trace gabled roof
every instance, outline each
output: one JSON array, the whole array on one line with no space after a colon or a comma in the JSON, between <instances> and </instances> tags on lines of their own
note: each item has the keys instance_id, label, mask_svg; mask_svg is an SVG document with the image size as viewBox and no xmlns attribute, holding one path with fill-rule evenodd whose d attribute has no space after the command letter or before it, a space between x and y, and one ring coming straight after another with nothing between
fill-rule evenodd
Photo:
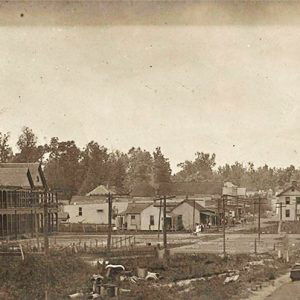
<instances>
[{"instance_id":1,"label":"gabled roof","mask_svg":"<svg viewBox=\"0 0 300 300\"><path fill-rule=\"evenodd\" d=\"M292 185L288 187L282 191L277 195L277 197L281 196L287 192L293 189L299 192L300 195L300 187L299 187L296 185Z\"/></svg>"},{"instance_id":2,"label":"gabled roof","mask_svg":"<svg viewBox=\"0 0 300 300\"><path fill-rule=\"evenodd\" d=\"M175 208L182 204L185 201L178 201L180 202L171 200L166 202L166 212L168 213L172 212ZM160 205L160 201L155 201L157 202L153 204L154 207L158 207L159 209ZM162 201L162 206L161 206L163 210L163 203Z\"/></svg>"},{"instance_id":3,"label":"gabled roof","mask_svg":"<svg viewBox=\"0 0 300 300\"><path fill-rule=\"evenodd\" d=\"M98 186L94 189L85 195L88 196L105 196L109 194L109 193L111 194L115 194L115 192L109 189L103 185L100 185Z\"/></svg>"},{"instance_id":4,"label":"gabled roof","mask_svg":"<svg viewBox=\"0 0 300 300\"><path fill-rule=\"evenodd\" d=\"M30 172L28 168L0 168L0 186L5 187L12 187L32 189L34 186Z\"/></svg>"},{"instance_id":5,"label":"gabled roof","mask_svg":"<svg viewBox=\"0 0 300 300\"><path fill-rule=\"evenodd\" d=\"M205 208L196 201L190 200L184 200L183 203L185 202L186 203L193 207L194 207L195 204L195 209L199 211L199 212L202 211L206 210Z\"/></svg>"},{"instance_id":6,"label":"gabled roof","mask_svg":"<svg viewBox=\"0 0 300 300\"><path fill-rule=\"evenodd\" d=\"M0 163L0 169L3 168L10 168L15 169L24 168L29 169L33 183L35 188L47 188L46 181L42 168L40 163Z\"/></svg>"},{"instance_id":7,"label":"gabled roof","mask_svg":"<svg viewBox=\"0 0 300 300\"><path fill-rule=\"evenodd\" d=\"M125 214L140 214L143 210L153 204L151 203L128 203L127 209L122 213Z\"/></svg>"}]
</instances>

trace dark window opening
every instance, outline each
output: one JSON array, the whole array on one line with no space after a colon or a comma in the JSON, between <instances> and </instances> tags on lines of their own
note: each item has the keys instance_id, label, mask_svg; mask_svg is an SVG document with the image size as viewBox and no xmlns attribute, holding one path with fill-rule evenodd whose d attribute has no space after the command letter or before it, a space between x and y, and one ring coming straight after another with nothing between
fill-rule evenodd
<instances>
[{"instance_id":1,"label":"dark window opening","mask_svg":"<svg viewBox=\"0 0 300 300\"><path fill-rule=\"evenodd\" d=\"M290 217L290 210L288 208L285 212L285 216L288 217Z\"/></svg>"},{"instance_id":2,"label":"dark window opening","mask_svg":"<svg viewBox=\"0 0 300 300\"><path fill-rule=\"evenodd\" d=\"M150 215L150 226L153 226L154 224L154 216L152 215Z\"/></svg>"}]
</instances>

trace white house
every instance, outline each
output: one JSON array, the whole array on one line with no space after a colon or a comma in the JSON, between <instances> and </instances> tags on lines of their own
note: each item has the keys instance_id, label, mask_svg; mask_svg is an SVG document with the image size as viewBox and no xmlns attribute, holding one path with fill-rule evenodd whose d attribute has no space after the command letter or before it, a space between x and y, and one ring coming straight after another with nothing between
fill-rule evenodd
<instances>
[{"instance_id":1,"label":"white house","mask_svg":"<svg viewBox=\"0 0 300 300\"><path fill-rule=\"evenodd\" d=\"M108 205L107 200L101 197L73 196L70 204L64 204L63 211L69 215L69 223L78 223L101 224L108 224ZM113 199L113 224L116 216L120 211L126 210L128 204L128 200L120 198L121 199Z\"/></svg>"},{"instance_id":2,"label":"white house","mask_svg":"<svg viewBox=\"0 0 300 300\"><path fill-rule=\"evenodd\" d=\"M278 201L277 205L278 207L278 214L279 220L284 220L288 221L299 220L300 214L300 188L297 184L296 182L292 182L292 184L280 193L277 195Z\"/></svg>"}]
</instances>

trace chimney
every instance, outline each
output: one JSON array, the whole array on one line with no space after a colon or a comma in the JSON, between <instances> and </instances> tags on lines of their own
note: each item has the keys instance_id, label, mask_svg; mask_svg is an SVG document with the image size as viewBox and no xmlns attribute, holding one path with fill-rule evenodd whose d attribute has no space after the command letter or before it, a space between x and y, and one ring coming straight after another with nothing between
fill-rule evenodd
<instances>
[{"instance_id":1,"label":"chimney","mask_svg":"<svg viewBox=\"0 0 300 300\"><path fill-rule=\"evenodd\" d=\"M293 188L294 186L294 188L297 187L297 181L295 180L293 180L291 184Z\"/></svg>"}]
</instances>

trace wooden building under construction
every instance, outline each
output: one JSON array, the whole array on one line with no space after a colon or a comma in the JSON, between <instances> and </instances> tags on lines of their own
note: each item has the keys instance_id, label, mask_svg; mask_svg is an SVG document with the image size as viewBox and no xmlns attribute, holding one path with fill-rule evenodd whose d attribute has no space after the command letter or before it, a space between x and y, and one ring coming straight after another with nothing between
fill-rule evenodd
<instances>
[{"instance_id":1,"label":"wooden building under construction","mask_svg":"<svg viewBox=\"0 0 300 300\"><path fill-rule=\"evenodd\" d=\"M58 202L57 195L49 191L43 171L39 163L0 163L0 235L1 239L16 239L23 236L32 237L45 230L49 232L57 231L58 225Z\"/></svg>"}]
</instances>

